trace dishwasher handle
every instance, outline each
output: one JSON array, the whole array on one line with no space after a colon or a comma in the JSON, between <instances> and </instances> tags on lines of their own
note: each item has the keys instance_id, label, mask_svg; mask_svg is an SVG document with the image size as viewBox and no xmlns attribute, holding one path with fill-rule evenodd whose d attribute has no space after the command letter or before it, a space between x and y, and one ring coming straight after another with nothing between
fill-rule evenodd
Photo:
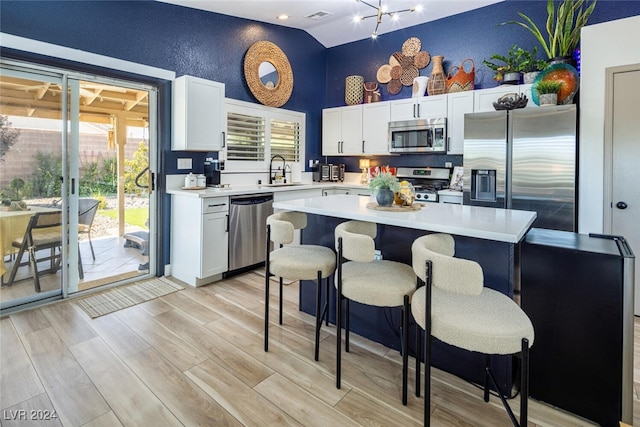
<instances>
[{"instance_id":1,"label":"dishwasher handle","mask_svg":"<svg viewBox=\"0 0 640 427\"><path fill-rule=\"evenodd\" d=\"M273 201L273 195L267 195L263 196L255 196L236 198L230 198L230 205L251 205L267 203Z\"/></svg>"}]
</instances>

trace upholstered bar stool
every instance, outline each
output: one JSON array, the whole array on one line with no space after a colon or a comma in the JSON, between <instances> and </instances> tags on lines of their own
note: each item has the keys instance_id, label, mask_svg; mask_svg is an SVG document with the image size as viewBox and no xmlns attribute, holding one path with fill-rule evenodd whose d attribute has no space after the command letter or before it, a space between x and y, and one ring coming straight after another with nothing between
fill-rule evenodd
<instances>
[{"instance_id":1,"label":"upholstered bar stool","mask_svg":"<svg viewBox=\"0 0 640 427\"><path fill-rule=\"evenodd\" d=\"M512 299L497 291L484 287L482 267L476 262L455 257L455 240L449 234L431 234L416 239L412 246L412 261L414 272L425 286L421 286L413 295L411 303L412 313L417 324L426 331L425 347L424 424L429 426L430 396L430 361L432 337L454 346L471 351L485 354L485 368L484 401L489 402L490 381L498 391L499 396L513 424L527 426L528 382L528 360L529 348L534 342L534 330L529 318ZM489 365L490 355L507 355L521 353L520 420L519 424L494 378ZM416 356L416 396L420 394L420 359ZM421 330L417 327L416 338L416 349L420 349Z\"/></svg>"},{"instance_id":2,"label":"upholstered bar stool","mask_svg":"<svg viewBox=\"0 0 640 427\"><path fill-rule=\"evenodd\" d=\"M325 317L328 324L329 280L336 268L336 254L331 248L315 245L290 245L294 239L294 230L303 229L307 224L307 218L305 213L295 212L279 212L267 217L266 237L267 249L265 267L265 335L264 349L268 352L269 306L269 292L270 276L275 276L279 278L279 324L283 324L282 307L283 279L294 280L316 280L317 287L316 304L315 361L319 360L319 337L322 321ZM321 309L321 291L323 278L326 278L326 295L324 308ZM270 251L272 241L277 249Z\"/></svg>"},{"instance_id":3,"label":"upholstered bar stool","mask_svg":"<svg viewBox=\"0 0 640 427\"><path fill-rule=\"evenodd\" d=\"M349 352L349 302L354 301L364 304L380 307L402 307L403 343L408 339L407 327L409 312L408 298L415 290L417 286L417 281L411 266L395 261L374 259L375 251L374 239L377 232L377 227L375 223L356 221L348 221L338 225L335 230L336 247L338 252L337 281L335 285L337 289L337 351L336 384L337 388L341 388L341 346L342 302L346 300L345 321L345 350ZM407 401L407 389L406 385L407 367L407 354L404 350L402 403L406 405Z\"/></svg>"}]
</instances>

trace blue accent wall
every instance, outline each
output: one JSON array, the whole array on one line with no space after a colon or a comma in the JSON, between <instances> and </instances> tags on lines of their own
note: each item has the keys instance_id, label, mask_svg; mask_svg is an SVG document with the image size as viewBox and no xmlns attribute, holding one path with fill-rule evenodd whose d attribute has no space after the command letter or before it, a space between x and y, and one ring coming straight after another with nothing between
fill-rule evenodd
<instances>
[{"instance_id":1,"label":"blue accent wall","mask_svg":"<svg viewBox=\"0 0 640 427\"><path fill-rule=\"evenodd\" d=\"M0 5L0 29L5 33L174 71L178 76L188 74L225 83L227 97L256 103L244 80L243 61L245 52L255 41L268 40L279 46L287 56L293 69L294 85L292 96L283 108L305 112L307 116L306 145L307 159L321 159L321 108L344 105L344 80L347 75L356 74L364 76L366 81L374 81L378 67L387 62L393 52L401 50L402 44L407 38L415 36L421 39L423 48L433 55L444 55L445 70L467 58L475 60L478 88L495 87L491 72L481 62L495 53L505 53L514 43L529 49L538 43L526 30L513 25L497 27L497 23L517 19L517 11L525 13L542 27L546 16L545 2L512 0L380 36L377 40L364 40L327 49L304 31L273 25L148 0L116 1L25 1L1 0ZM170 151L170 84L156 80L159 87L160 112L160 175L178 173L175 160L179 157L192 157L195 172L199 172L206 153L174 152ZM617 1L599 0L589 23L593 24L640 14L640 1ZM373 164L389 164L395 166L440 166L449 160L455 165L462 165L462 156L401 155L373 158ZM40 57L2 49L2 55L32 60L46 64L67 66L91 72L91 64L70 64L50 58ZM158 244L164 248L165 262L159 259L159 266L168 261L169 202L166 196L160 203L164 240ZM346 163L348 172L358 172L357 158L335 157L328 161ZM383 100L411 97L411 90L407 86L396 96L389 96L385 85L381 85ZM94 69L99 74L136 78L115 71ZM431 65L421 71L421 75L430 75ZM620 40L634 49L634 41ZM164 178L160 177L159 190L164 189Z\"/></svg>"}]
</instances>

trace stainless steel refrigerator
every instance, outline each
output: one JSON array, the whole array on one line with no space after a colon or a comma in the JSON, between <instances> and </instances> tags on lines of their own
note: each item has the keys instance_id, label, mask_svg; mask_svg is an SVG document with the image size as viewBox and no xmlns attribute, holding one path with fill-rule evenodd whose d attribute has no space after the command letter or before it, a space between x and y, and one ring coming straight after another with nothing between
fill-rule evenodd
<instances>
[{"instance_id":1,"label":"stainless steel refrigerator","mask_svg":"<svg viewBox=\"0 0 640 427\"><path fill-rule=\"evenodd\" d=\"M464 124L464 152L463 161L464 169L463 204L534 211L538 214L533 227L569 231L576 231L576 105L557 106L466 114Z\"/></svg>"}]
</instances>

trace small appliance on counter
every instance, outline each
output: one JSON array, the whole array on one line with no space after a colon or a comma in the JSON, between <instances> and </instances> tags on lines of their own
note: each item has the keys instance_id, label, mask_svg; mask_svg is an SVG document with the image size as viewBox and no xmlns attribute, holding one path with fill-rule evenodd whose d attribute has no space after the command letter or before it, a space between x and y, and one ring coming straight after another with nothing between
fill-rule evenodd
<instances>
[{"instance_id":1,"label":"small appliance on counter","mask_svg":"<svg viewBox=\"0 0 640 427\"><path fill-rule=\"evenodd\" d=\"M331 164L317 163L313 165L312 174L312 180L315 182L321 182L330 181L331 171Z\"/></svg>"},{"instance_id":2,"label":"small appliance on counter","mask_svg":"<svg viewBox=\"0 0 640 427\"><path fill-rule=\"evenodd\" d=\"M345 171L345 164L336 164L318 163L313 166L312 176L313 182L331 182L344 181Z\"/></svg>"},{"instance_id":3,"label":"small appliance on counter","mask_svg":"<svg viewBox=\"0 0 640 427\"><path fill-rule=\"evenodd\" d=\"M335 182L339 181L342 182L344 181L345 169L345 164L334 164L336 165L331 165L331 181Z\"/></svg>"},{"instance_id":4,"label":"small appliance on counter","mask_svg":"<svg viewBox=\"0 0 640 427\"><path fill-rule=\"evenodd\" d=\"M206 186L211 187L215 187L220 185L220 173L224 168L224 161L207 157L204 162L204 174L206 178Z\"/></svg>"}]
</instances>

